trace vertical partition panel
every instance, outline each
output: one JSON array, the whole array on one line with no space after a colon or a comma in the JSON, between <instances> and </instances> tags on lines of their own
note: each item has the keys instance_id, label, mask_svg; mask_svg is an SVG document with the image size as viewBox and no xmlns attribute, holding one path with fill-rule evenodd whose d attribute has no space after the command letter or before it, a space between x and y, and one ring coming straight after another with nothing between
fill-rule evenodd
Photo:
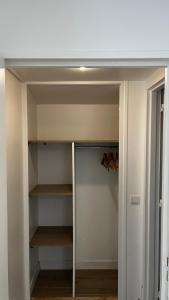
<instances>
[{"instance_id":1,"label":"vertical partition panel","mask_svg":"<svg viewBox=\"0 0 169 300\"><path fill-rule=\"evenodd\" d=\"M9 299L9 293L8 270L8 243L7 239L8 237L7 232L8 228L7 209L7 177L6 166L7 162L6 155L6 133L5 129L6 125L5 114L6 109L5 98L5 70L0 68L0 179L1 177L0 184L1 198L0 221L0 266L1 270L0 275L0 298L5 300Z\"/></svg>"},{"instance_id":2,"label":"vertical partition panel","mask_svg":"<svg viewBox=\"0 0 169 300\"><path fill-rule=\"evenodd\" d=\"M144 265L145 259L144 244L145 238L144 234L145 214L145 200L146 202L145 192L146 159L146 124L147 112L146 114L147 103L145 82L137 81L128 81L128 94L127 105L128 109L127 132L127 202L127 295L126 300L137 299L142 299L142 295L144 291ZM136 204L134 200L134 199L136 199Z\"/></svg>"},{"instance_id":3,"label":"vertical partition panel","mask_svg":"<svg viewBox=\"0 0 169 300\"><path fill-rule=\"evenodd\" d=\"M75 145L76 144L72 143L72 176L73 192L73 297L75 297L75 277L76 261L76 236L75 231L76 227L75 206Z\"/></svg>"}]
</instances>

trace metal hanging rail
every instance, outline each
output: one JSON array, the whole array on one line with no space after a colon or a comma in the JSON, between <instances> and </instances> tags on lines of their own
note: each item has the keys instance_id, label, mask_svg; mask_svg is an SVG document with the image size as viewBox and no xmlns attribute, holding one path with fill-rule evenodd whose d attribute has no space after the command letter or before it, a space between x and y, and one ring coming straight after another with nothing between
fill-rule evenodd
<instances>
[{"instance_id":1,"label":"metal hanging rail","mask_svg":"<svg viewBox=\"0 0 169 300\"><path fill-rule=\"evenodd\" d=\"M75 147L79 149L102 149L106 148L104 149L110 149L108 148L113 149L117 149L120 147L117 145L76 145Z\"/></svg>"}]
</instances>

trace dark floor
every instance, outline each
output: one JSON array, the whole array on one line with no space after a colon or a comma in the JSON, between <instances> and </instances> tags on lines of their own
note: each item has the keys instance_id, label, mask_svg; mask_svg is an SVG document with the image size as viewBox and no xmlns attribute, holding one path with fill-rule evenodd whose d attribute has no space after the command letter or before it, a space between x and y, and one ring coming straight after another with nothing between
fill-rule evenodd
<instances>
[{"instance_id":1,"label":"dark floor","mask_svg":"<svg viewBox=\"0 0 169 300\"><path fill-rule=\"evenodd\" d=\"M79 270L77 271L76 272L76 296L79 297L88 297L107 296L111 296L116 297L118 293L118 272L115 270Z\"/></svg>"},{"instance_id":2,"label":"dark floor","mask_svg":"<svg viewBox=\"0 0 169 300\"><path fill-rule=\"evenodd\" d=\"M61 297L72 297L72 271L70 270L56 270L58 271L52 270L41 270L37 279L32 295L32 299L44 298Z\"/></svg>"},{"instance_id":3,"label":"dark floor","mask_svg":"<svg viewBox=\"0 0 169 300\"><path fill-rule=\"evenodd\" d=\"M91 298L96 297L95 300L99 300L108 298L112 300L115 299L117 300L118 288L118 272L115 270L76 270L76 297L80 299L82 297L88 298L88 300ZM72 298L72 270L44 270L39 273L32 295L31 300L52 300L62 298Z\"/></svg>"}]
</instances>

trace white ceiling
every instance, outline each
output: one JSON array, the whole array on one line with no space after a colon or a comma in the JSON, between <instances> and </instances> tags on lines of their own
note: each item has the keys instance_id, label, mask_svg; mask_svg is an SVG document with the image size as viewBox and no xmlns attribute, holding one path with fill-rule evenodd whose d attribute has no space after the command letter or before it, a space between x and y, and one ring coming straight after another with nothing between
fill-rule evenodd
<instances>
[{"instance_id":1,"label":"white ceiling","mask_svg":"<svg viewBox=\"0 0 169 300\"><path fill-rule=\"evenodd\" d=\"M132 80L144 80L148 78L157 68L87 68L83 71L80 70L80 68L16 68L12 70L17 74L17 76L24 81L95 81L99 80L104 81L111 81Z\"/></svg>"},{"instance_id":2,"label":"white ceiling","mask_svg":"<svg viewBox=\"0 0 169 300\"><path fill-rule=\"evenodd\" d=\"M87 85L30 85L29 88L37 103L38 104L80 104L118 104L119 100L119 86Z\"/></svg>"}]
</instances>

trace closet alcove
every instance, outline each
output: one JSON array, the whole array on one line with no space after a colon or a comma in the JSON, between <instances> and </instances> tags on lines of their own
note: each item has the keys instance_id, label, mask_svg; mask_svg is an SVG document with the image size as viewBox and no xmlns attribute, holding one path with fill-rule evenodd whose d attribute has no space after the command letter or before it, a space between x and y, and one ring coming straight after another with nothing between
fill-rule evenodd
<instances>
[{"instance_id":1,"label":"closet alcove","mask_svg":"<svg viewBox=\"0 0 169 300\"><path fill-rule=\"evenodd\" d=\"M114 154L117 163L119 132L119 85L110 86L70 85L65 86L53 85L28 85L27 94L28 142L29 195L30 237L30 283L32 300L54 297L72 297L117 296L118 278L118 169L106 168L102 162L104 154Z\"/></svg>"},{"instance_id":2,"label":"closet alcove","mask_svg":"<svg viewBox=\"0 0 169 300\"><path fill-rule=\"evenodd\" d=\"M3 196L5 206L7 200L8 226L8 236L9 292L15 299L56 300L67 298L96 297L102 300L128 298L139 299L146 289L144 285L145 241L151 244L157 239L152 232L148 238L145 234L145 217L151 219L151 212L147 215L148 208L152 203L146 199L145 191L147 163L145 152L147 144L148 114L147 105L151 104L148 97L151 89L162 84L165 77L165 69L159 68L87 68L81 72L80 68L32 66L35 62L28 61L27 67L20 65L14 66L2 71L4 93L2 97L3 112L2 129L4 133L3 153L4 175L4 189L8 194ZM111 169L114 163L110 160L112 151L114 157L119 150L119 171ZM147 259L155 257L154 248L147 252ZM147 266L146 272L151 273L151 266ZM108 146L117 146L117 149L105 148Z\"/></svg>"}]
</instances>

